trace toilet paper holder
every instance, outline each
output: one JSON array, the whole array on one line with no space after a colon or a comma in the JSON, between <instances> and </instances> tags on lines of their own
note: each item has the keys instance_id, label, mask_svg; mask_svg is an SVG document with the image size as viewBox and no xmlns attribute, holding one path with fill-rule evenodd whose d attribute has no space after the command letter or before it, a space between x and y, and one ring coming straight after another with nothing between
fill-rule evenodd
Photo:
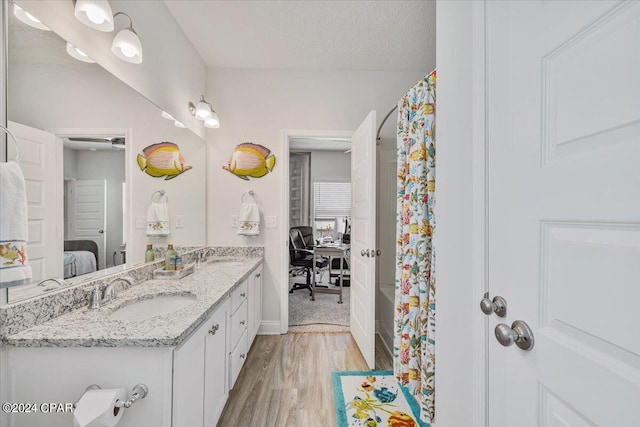
<instances>
[{"instance_id":1,"label":"toilet paper holder","mask_svg":"<svg viewBox=\"0 0 640 427\"><path fill-rule=\"evenodd\" d=\"M122 401L118 400L116 403L116 407L123 408L129 408L137 401L146 397L149 391L148 387L144 384L140 383L133 387L132 393L130 397L126 401ZM99 385L93 384L86 388L85 392L92 390L98 390L102 388ZM76 408L78 401L73 404L74 409Z\"/></svg>"}]
</instances>

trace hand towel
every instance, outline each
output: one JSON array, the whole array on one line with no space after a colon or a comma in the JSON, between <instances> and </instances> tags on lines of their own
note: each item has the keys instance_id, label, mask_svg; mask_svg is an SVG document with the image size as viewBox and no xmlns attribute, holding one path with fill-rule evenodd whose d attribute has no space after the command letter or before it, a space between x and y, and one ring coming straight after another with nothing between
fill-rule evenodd
<instances>
[{"instance_id":1,"label":"hand towel","mask_svg":"<svg viewBox=\"0 0 640 427\"><path fill-rule=\"evenodd\" d=\"M1 188L0 195L0 288L4 288L31 283L32 271L27 258L28 224L28 211L25 180L20 166L14 160L4 163L0 163L0 184Z\"/></svg>"},{"instance_id":2,"label":"hand towel","mask_svg":"<svg viewBox=\"0 0 640 427\"><path fill-rule=\"evenodd\" d=\"M168 204L165 202L152 202L149 207L147 213L147 219L146 236L154 236L161 237L170 235L169 212Z\"/></svg>"},{"instance_id":3,"label":"hand towel","mask_svg":"<svg viewBox=\"0 0 640 427\"><path fill-rule=\"evenodd\" d=\"M259 206L255 203L243 203L240 210L238 228L238 235L257 236L260 232L260 213Z\"/></svg>"}]
</instances>

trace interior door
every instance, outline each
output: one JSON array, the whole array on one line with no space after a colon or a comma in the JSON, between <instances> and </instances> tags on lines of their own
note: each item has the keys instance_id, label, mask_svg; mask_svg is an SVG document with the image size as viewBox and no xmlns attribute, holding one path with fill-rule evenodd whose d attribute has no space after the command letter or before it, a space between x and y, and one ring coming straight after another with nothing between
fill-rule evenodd
<instances>
[{"instance_id":1,"label":"interior door","mask_svg":"<svg viewBox=\"0 0 640 427\"><path fill-rule=\"evenodd\" d=\"M350 310L350 330L369 367L374 369L375 349L375 318L376 264L375 259L376 245L376 111L371 111L352 136L351 169L352 196L351 223L351 287Z\"/></svg>"},{"instance_id":2,"label":"interior door","mask_svg":"<svg viewBox=\"0 0 640 427\"><path fill-rule=\"evenodd\" d=\"M105 212L106 206L106 180L76 180L72 186L72 195L70 198L70 205L68 209L69 216L70 238L80 240L92 240L96 242L98 246L98 269L104 269L106 265L106 216Z\"/></svg>"},{"instance_id":3,"label":"interior door","mask_svg":"<svg viewBox=\"0 0 640 427\"><path fill-rule=\"evenodd\" d=\"M32 269L34 283L49 277L62 277L63 269L63 214L62 187L63 183L62 170L62 141L51 133L10 121L7 125L18 141L20 152L20 165L24 174L27 194L28 212L28 242L27 247L28 261ZM13 144L8 144L9 159L15 159L15 149Z\"/></svg>"},{"instance_id":4,"label":"interior door","mask_svg":"<svg viewBox=\"0 0 640 427\"><path fill-rule=\"evenodd\" d=\"M531 1L486 3L486 72L488 147L489 285L490 297L501 296L507 301L507 317L489 316L489 423L490 427L533 426L633 426L640 418L640 198L640 2L616 2ZM517 337L511 333L514 320L526 321L533 334L533 348L526 352L515 345L504 347L494 336L495 327L506 344L515 337L525 344L522 329Z\"/></svg>"}]
</instances>

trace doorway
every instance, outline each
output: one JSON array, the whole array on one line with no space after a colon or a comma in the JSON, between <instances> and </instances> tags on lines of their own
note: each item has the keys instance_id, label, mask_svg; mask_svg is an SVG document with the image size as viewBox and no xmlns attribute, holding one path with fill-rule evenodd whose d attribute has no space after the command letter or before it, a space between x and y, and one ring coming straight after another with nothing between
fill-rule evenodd
<instances>
[{"instance_id":1,"label":"doorway","mask_svg":"<svg viewBox=\"0 0 640 427\"><path fill-rule=\"evenodd\" d=\"M321 244L326 245L338 244L348 237L347 230L350 217L351 199L351 173L350 137L338 136L305 136L293 135L289 137L287 153L289 157L287 178L289 189L285 196L289 203L287 232L299 233L305 249ZM309 269L304 267L296 267L288 268L289 276L287 292L285 296L288 314L288 330L292 332L349 332L349 308L350 310L348 271L349 261L347 257L343 260L339 258L325 259L319 264L320 270L316 275L316 284L339 293L339 282L340 262L342 261L343 273L342 304L338 295L316 292L315 300L311 302L310 291L306 286L311 277ZM293 256L303 258L312 254L294 251ZM292 253L287 253L289 261Z\"/></svg>"}]
</instances>

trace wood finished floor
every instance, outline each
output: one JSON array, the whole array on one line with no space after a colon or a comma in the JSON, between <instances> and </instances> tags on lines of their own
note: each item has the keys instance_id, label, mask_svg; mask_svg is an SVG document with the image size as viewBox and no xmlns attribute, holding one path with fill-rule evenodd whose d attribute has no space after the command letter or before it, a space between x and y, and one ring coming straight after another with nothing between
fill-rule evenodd
<instances>
[{"instance_id":1,"label":"wood finished floor","mask_svg":"<svg viewBox=\"0 0 640 427\"><path fill-rule=\"evenodd\" d=\"M256 337L243 368L231 393L218 423L218 427L327 427L336 425L335 409L331 377L331 372L338 370L367 370L367 366L350 333L289 333L285 335L265 335ZM376 337L376 369L385 370L392 370L392 359L384 349L378 337Z\"/></svg>"}]
</instances>

